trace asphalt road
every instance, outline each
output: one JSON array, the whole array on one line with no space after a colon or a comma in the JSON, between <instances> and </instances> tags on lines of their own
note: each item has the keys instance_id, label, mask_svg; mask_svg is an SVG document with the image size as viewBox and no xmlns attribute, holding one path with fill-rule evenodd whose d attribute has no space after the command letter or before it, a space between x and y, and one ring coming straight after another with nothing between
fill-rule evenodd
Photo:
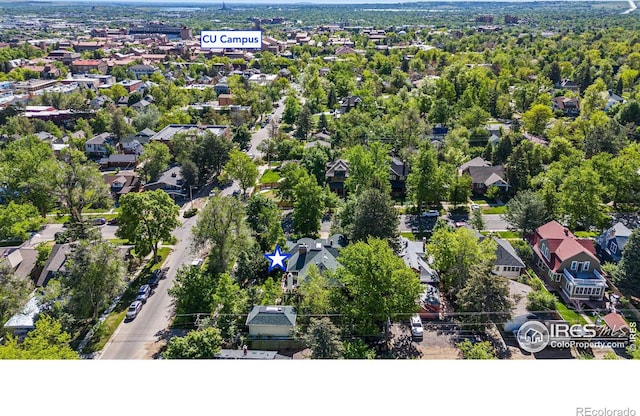
<instances>
[{"instance_id":1,"label":"asphalt road","mask_svg":"<svg viewBox=\"0 0 640 416\"><path fill-rule=\"evenodd\" d=\"M173 302L167 291L172 286L177 272L183 264L187 264L201 255L193 253L191 228L195 225L198 215L185 220L181 215L182 225L173 233L178 241L163 267L169 268L166 278L161 281L135 319L129 322L122 322L99 355L99 359L152 359L164 344L164 336L175 313ZM256 149L259 143L268 138L268 132L266 127L260 129L252 135L250 152L259 157L263 154ZM238 182L234 181L232 185L222 190L220 195L230 195L235 191L240 189ZM209 190L205 188L198 194L194 196L194 204L205 201L199 201L207 198ZM272 117L279 117L282 113L284 108L283 99ZM184 209L191 204L185 204ZM103 229L103 234L109 231Z\"/></svg>"},{"instance_id":2,"label":"asphalt road","mask_svg":"<svg viewBox=\"0 0 640 416\"><path fill-rule=\"evenodd\" d=\"M251 146L247 153L256 155L256 157L261 157L265 155L258 150L258 145L264 140L269 138L268 131L268 125L255 132L252 136L250 142ZM277 120L282 116L284 109L284 97L278 101L278 107L274 106L274 110L271 117Z\"/></svg>"},{"instance_id":3,"label":"asphalt road","mask_svg":"<svg viewBox=\"0 0 640 416\"><path fill-rule=\"evenodd\" d=\"M169 268L166 278L160 281L158 286L154 291L135 319L129 322L124 322L119 326L110 340L106 345L99 357L101 359L150 359L162 347L162 336L172 318L174 312L173 301L167 291L172 286L177 271L181 266L197 257L191 250L191 227L195 224L197 216L184 220L186 221L173 233L179 240L163 266Z\"/></svg>"},{"instance_id":4,"label":"asphalt road","mask_svg":"<svg viewBox=\"0 0 640 416\"><path fill-rule=\"evenodd\" d=\"M502 218L501 214L484 214L483 218L485 222L485 230L490 231L504 231L508 230L509 224L504 220ZM407 215L403 214L399 216L400 220L398 230L401 232L409 232L413 229L411 228L416 225L414 215Z\"/></svg>"}]
</instances>

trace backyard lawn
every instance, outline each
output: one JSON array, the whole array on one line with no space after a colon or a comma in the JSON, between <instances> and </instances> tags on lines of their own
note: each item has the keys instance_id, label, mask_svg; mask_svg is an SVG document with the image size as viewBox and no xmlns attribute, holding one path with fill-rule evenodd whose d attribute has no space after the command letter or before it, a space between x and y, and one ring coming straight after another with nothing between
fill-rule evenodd
<instances>
[{"instance_id":1,"label":"backyard lawn","mask_svg":"<svg viewBox=\"0 0 640 416\"><path fill-rule=\"evenodd\" d=\"M484 214L502 214L504 213L506 209L506 205L501 205L503 206L494 206L486 208L487 207L481 207L483 215Z\"/></svg>"},{"instance_id":2,"label":"backyard lawn","mask_svg":"<svg viewBox=\"0 0 640 416\"><path fill-rule=\"evenodd\" d=\"M260 183L262 184L269 183L273 183L277 182L280 178L280 176L279 172L269 169L271 170L266 170L263 175L260 179Z\"/></svg>"}]
</instances>

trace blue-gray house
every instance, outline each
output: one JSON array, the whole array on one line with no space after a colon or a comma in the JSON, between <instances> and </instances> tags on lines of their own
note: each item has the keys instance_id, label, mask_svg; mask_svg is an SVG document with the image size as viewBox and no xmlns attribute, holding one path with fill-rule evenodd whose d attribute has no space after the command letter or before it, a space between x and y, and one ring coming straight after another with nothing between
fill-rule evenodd
<instances>
[{"instance_id":1,"label":"blue-gray house","mask_svg":"<svg viewBox=\"0 0 640 416\"><path fill-rule=\"evenodd\" d=\"M621 259L623 249L627 242L632 231L620 222L618 222L595 239L596 252L602 260L616 263L620 261Z\"/></svg>"}]
</instances>

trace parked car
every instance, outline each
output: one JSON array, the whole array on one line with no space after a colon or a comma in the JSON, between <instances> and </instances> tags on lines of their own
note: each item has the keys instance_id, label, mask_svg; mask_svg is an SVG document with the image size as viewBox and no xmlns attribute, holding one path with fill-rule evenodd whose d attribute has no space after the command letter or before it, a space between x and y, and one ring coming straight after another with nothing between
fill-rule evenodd
<instances>
[{"instance_id":1,"label":"parked car","mask_svg":"<svg viewBox=\"0 0 640 416\"><path fill-rule=\"evenodd\" d=\"M168 268L164 268L162 269L158 269L154 270L147 283L151 288L154 288L158 286L160 280L166 277L167 269Z\"/></svg>"},{"instance_id":2,"label":"parked car","mask_svg":"<svg viewBox=\"0 0 640 416\"><path fill-rule=\"evenodd\" d=\"M239 190L235 190L234 192L233 190L232 196L235 197L239 196L240 195L240 191Z\"/></svg>"},{"instance_id":3,"label":"parked car","mask_svg":"<svg viewBox=\"0 0 640 416\"><path fill-rule=\"evenodd\" d=\"M422 339L423 337L424 328L423 327L421 318L419 314L414 314L410 319L411 334L413 339Z\"/></svg>"},{"instance_id":4,"label":"parked car","mask_svg":"<svg viewBox=\"0 0 640 416\"><path fill-rule=\"evenodd\" d=\"M423 217L437 217L440 215L439 211L435 210L427 210L429 211L422 212L421 215Z\"/></svg>"},{"instance_id":5,"label":"parked car","mask_svg":"<svg viewBox=\"0 0 640 416\"><path fill-rule=\"evenodd\" d=\"M197 267L201 267L203 263L203 259L199 258L196 258L191 262L191 266Z\"/></svg>"},{"instance_id":6,"label":"parked car","mask_svg":"<svg viewBox=\"0 0 640 416\"><path fill-rule=\"evenodd\" d=\"M117 217L115 217L113 218L109 220L108 220L107 224L110 225L117 225Z\"/></svg>"},{"instance_id":7,"label":"parked car","mask_svg":"<svg viewBox=\"0 0 640 416\"><path fill-rule=\"evenodd\" d=\"M476 210L480 208L478 204L473 203L472 205L471 203L471 208L472 210Z\"/></svg>"},{"instance_id":8,"label":"parked car","mask_svg":"<svg viewBox=\"0 0 640 416\"><path fill-rule=\"evenodd\" d=\"M92 225L105 225L107 222L105 218L96 218L91 221Z\"/></svg>"},{"instance_id":9,"label":"parked car","mask_svg":"<svg viewBox=\"0 0 640 416\"><path fill-rule=\"evenodd\" d=\"M146 302L149 297L151 293L151 289L150 285L146 284L141 286L139 290L137 295L136 300L143 302L141 303L146 303Z\"/></svg>"},{"instance_id":10,"label":"parked car","mask_svg":"<svg viewBox=\"0 0 640 416\"><path fill-rule=\"evenodd\" d=\"M142 302L141 302L137 300L131 303L127 311L125 318L126 321L130 321L134 319L138 314L140 311L142 307Z\"/></svg>"}]
</instances>

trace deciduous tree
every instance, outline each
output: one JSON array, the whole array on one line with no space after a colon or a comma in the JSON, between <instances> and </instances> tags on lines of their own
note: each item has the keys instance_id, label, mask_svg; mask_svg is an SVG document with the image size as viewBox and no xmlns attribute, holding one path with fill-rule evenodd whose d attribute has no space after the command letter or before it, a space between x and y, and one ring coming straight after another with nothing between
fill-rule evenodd
<instances>
[{"instance_id":1,"label":"deciduous tree","mask_svg":"<svg viewBox=\"0 0 640 416\"><path fill-rule=\"evenodd\" d=\"M80 241L71 255L67 268L67 272L63 278L63 284L68 288L70 306L76 317L97 319L100 312L106 309L124 286L124 280L125 270L124 265L115 247L106 241Z\"/></svg>"},{"instance_id":2,"label":"deciduous tree","mask_svg":"<svg viewBox=\"0 0 640 416\"><path fill-rule=\"evenodd\" d=\"M383 331L384 324L387 320L396 321L406 318L417 311L416 301L422 289L415 273L395 254L384 240L371 238L366 242L357 242L346 247L341 253L340 261L341 265L332 276L338 281L337 290L333 292L332 304L342 315L343 320L340 326L359 336L370 336L377 335Z\"/></svg>"},{"instance_id":3,"label":"deciduous tree","mask_svg":"<svg viewBox=\"0 0 640 416\"><path fill-rule=\"evenodd\" d=\"M126 238L135 245L136 255L143 257L153 252L153 259L157 259L158 247L161 241L170 240L172 231L180 225L178 218L179 208L167 193L162 190L155 190L138 193L128 193L120 198L120 210L117 235L121 238Z\"/></svg>"},{"instance_id":4,"label":"deciduous tree","mask_svg":"<svg viewBox=\"0 0 640 416\"><path fill-rule=\"evenodd\" d=\"M245 211L240 201L236 198L229 196L214 196L200 214L196 225L192 228L194 248L199 249L206 247L210 248L208 265L210 273L217 274L225 272L231 264L241 247L245 246L247 242L248 232L244 219Z\"/></svg>"},{"instance_id":5,"label":"deciduous tree","mask_svg":"<svg viewBox=\"0 0 640 416\"><path fill-rule=\"evenodd\" d=\"M175 337L171 338L164 353L161 355L166 359L213 359L220 351L223 340L219 329L214 327L208 327L202 329L190 331L185 337Z\"/></svg>"},{"instance_id":6,"label":"deciduous tree","mask_svg":"<svg viewBox=\"0 0 640 416\"><path fill-rule=\"evenodd\" d=\"M60 322L54 320L46 315L41 315L35 325L35 329L28 334L22 343L18 343L17 339L10 335L7 338L4 345L0 345L0 359L23 360L29 359L34 360L47 360L80 359L78 353L71 349L70 344L71 338L69 334L63 331Z\"/></svg>"},{"instance_id":7,"label":"deciduous tree","mask_svg":"<svg viewBox=\"0 0 640 416\"><path fill-rule=\"evenodd\" d=\"M255 164L248 155L234 148L229 154L229 159L224 168L225 171L230 178L240 181L240 186L245 196L247 189L254 186L258 175L258 171Z\"/></svg>"},{"instance_id":8,"label":"deciduous tree","mask_svg":"<svg viewBox=\"0 0 640 416\"><path fill-rule=\"evenodd\" d=\"M293 223L294 231L300 236L314 236L320 228L322 218L324 211L324 191L322 187L318 185L315 177L305 173L294 187L294 200Z\"/></svg>"},{"instance_id":9,"label":"deciduous tree","mask_svg":"<svg viewBox=\"0 0 640 416\"><path fill-rule=\"evenodd\" d=\"M152 141L144 145L145 146L140 157L141 163L143 163L142 173L146 181L153 182L168 168L168 164L171 159L171 155L167 146L160 142Z\"/></svg>"}]
</instances>

